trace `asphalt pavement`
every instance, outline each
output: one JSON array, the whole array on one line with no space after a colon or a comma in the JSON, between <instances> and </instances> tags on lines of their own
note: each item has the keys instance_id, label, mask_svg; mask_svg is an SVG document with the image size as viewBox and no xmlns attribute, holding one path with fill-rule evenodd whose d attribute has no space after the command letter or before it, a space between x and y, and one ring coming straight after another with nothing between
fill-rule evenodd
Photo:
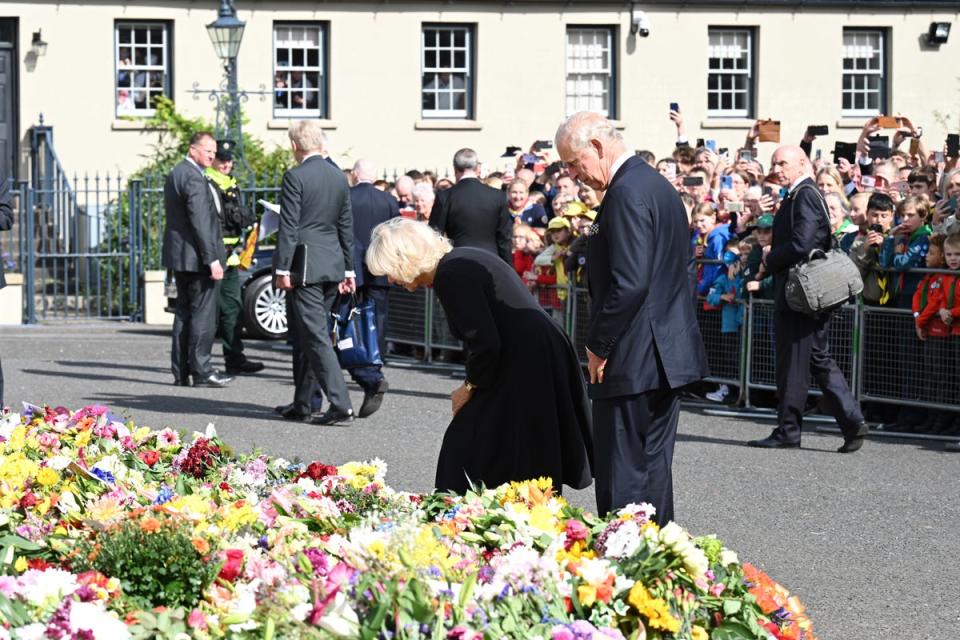
<instances>
[{"instance_id":1,"label":"asphalt pavement","mask_svg":"<svg viewBox=\"0 0 960 640\"><path fill-rule=\"evenodd\" d=\"M688 406L681 415L674 467L677 521L696 535L715 533L744 559L762 568L803 600L822 640L960 638L960 453L945 452L941 442L870 438L860 452L844 456L835 452L841 438L810 429L803 435L803 449L770 451L746 448L745 441L769 434L771 421L722 417ZM64 324L0 328L0 355L6 380L5 401L17 407L21 401L78 408L91 403L103 403L143 425L201 431L212 421L221 437L239 452L259 449L272 455L334 463L379 457L388 462L387 481L399 490L430 491L442 435L450 417L449 394L462 376L454 368L425 369L398 361L384 369L391 386L379 413L346 427L321 427L278 420L271 409L292 399L290 353L279 343L247 341L248 358L265 361L266 369L256 376L242 377L224 389L174 387L169 367L170 331L133 324ZM592 489L564 493L572 503L594 509ZM363 393L351 383L354 407L358 409Z\"/></svg>"}]
</instances>

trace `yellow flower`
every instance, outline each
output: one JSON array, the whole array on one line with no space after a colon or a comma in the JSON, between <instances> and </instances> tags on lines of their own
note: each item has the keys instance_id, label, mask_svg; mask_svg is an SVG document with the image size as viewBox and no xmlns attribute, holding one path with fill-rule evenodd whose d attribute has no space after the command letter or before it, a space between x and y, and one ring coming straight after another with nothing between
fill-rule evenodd
<instances>
[{"instance_id":1,"label":"yellow flower","mask_svg":"<svg viewBox=\"0 0 960 640\"><path fill-rule=\"evenodd\" d=\"M91 436L91 430L81 431L81 432L77 434L74 441L75 445L78 449L86 447L90 440Z\"/></svg>"},{"instance_id":2,"label":"yellow flower","mask_svg":"<svg viewBox=\"0 0 960 640\"><path fill-rule=\"evenodd\" d=\"M28 563L25 557L21 556L22 557L18 557L14 564L15 570L20 573L24 572L28 567Z\"/></svg>"},{"instance_id":3,"label":"yellow flower","mask_svg":"<svg viewBox=\"0 0 960 640\"><path fill-rule=\"evenodd\" d=\"M580 603L588 607L593 605L596 600L597 590L595 586L588 584L582 584L578 586L577 593Z\"/></svg>"},{"instance_id":4,"label":"yellow flower","mask_svg":"<svg viewBox=\"0 0 960 640\"><path fill-rule=\"evenodd\" d=\"M236 530L242 525L255 523L257 519L256 513L249 504L244 501L238 501L229 507L223 521L223 526L232 531Z\"/></svg>"},{"instance_id":5,"label":"yellow flower","mask_svg":"<svg viewBox=\"0 0 960 640\"><path fill-rule=\"evenodd\" d=\"M628 596L628 602L636 608L640 614L648 619L648 623L651 628L665 631L676 634L680 628L680 621L671 614L669 607L663 599L653 597L642 583L638 582L632 586Z\"/></svg>"},{"instance_id":6,"label":"yellow flower","mask_svg":"<svg viewBox=\"0 0 960 640\"><path fill-rule=\"evenodd\" d=\"M59 481L60 477L56 470L49 467L44 467L39 470L36 479L42 486L47 487L54 485Z\"/></svg>"},{"instance_id":7,"label":"yellow flower","mask_svg":"<svg viewBox=\"0 0 960 640\"><path fill-rule=\"evenodd\" d=\"M152 434L152 430L148 427L138 427L132 435L135 441L140 442L149 438Z\"/></svg>"},{"instance_id":8,"label":"yellow flower","mask_svg":"<svg viewBox=\"0 0 960 640\"><path fill-rule=\"evenodd\" d=\"M694 625L691 631L691 640L709 640L709 635L707 631L703 628L698 625Z\"/></svg>"}]
</instances>

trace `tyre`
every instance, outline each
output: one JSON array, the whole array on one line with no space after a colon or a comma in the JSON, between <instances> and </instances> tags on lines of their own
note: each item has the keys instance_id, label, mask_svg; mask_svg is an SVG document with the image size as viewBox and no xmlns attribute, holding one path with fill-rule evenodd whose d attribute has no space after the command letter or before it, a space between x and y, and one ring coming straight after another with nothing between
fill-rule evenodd
<instances>
[{"instance_id":1,"label":"tyre","mask_svg":"<svg viewBox=\"0 0 960 640\"><path fill-rule=\"evenodd\" d=\"M255 278L245 288L243 294L244 325L251 336L269 339L276 339L285 338L287 330L285 291L274 289L270 273Z\"/></svg>"}]
</instances>

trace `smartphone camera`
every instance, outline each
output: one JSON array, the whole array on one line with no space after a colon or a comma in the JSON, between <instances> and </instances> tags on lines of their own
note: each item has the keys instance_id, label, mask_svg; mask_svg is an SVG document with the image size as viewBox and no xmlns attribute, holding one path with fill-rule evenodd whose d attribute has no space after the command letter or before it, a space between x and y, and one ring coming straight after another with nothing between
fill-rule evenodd
<instances>
[{"instance_id":1,"label":"smartphone camera","mask_svg":"<svg viewBox=\"0 0 960 640\"><path fill-rule=\"evenodd\" d=\"M670 105L670 110L673 112L679 112L679 104L675 102L671 102Z\"/></svg>"},{"instance_id":2,"label":"smartphone camera","mask_svg":"<svg viewBox=\"0 0 960 640\"><path fill-rule=\"evenodd\" d=\"M876 233L883 234L884 232L882 226L879 224L871 224L873 225L869 225L868 230Z\"/></svg>"}]
</instances>

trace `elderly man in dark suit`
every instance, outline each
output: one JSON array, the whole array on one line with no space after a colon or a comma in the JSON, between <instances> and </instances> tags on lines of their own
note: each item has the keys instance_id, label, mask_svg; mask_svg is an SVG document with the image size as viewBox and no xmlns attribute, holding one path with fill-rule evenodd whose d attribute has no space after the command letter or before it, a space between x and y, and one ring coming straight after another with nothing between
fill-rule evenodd
<instances>
[{"instance_id":1,"label":"elderly man in dark suit","mask_svg":"<svg viewBox=\"0 0 960 640\"><path fill-rule=\"evenodd\" d=\"M479 162L475 150L464 148L456 152L453 162L457 184L438 193L432 208L428 224L449 238L454 247L470 246L488 250L498 255L509 264L512 264L512 238L513 220L509 212L506 197L502 191L486 185L480 181L477 172Z\"/></svg>"},{"instance_id":2,"label":"elderly man in dark suit","mask_svg":"<svg viewBox=\"0 0 960 640\"><path fill-rule=\"evenodd\" d=\"M292 123L288 132L293 153L300 165L284 173L280 197L280 221L274 261L275 287L287 291L288 324L293 337L296 386L294 402L280 413L284 418L305 421L311 419L311 399L316 382L330 401L329 409L313 419L314 424L331 425L352 422L354 416L347 386L329 336L327 320L337 294L355 291L355 275L353 271L353 226L349 189L344 173L323 158L324 138L322 129L315 120L300 120Z\"/></svg>"},{"instance_id":3,"label":"elderly man in dark suit","mask_svg":"<svg viewBox=\"0 0 960 640\"><path fill-rule=\"evenodd\" d=\"M224 387L233 379L217 372L211 365L210 356L217 325L217 285L224 275L223 265L226 258L220 226L213 199L214 195L204 176L204 170L212 164L216 150L216 141L209 132L197 132L191 139L187 157L176 166L167 177L164 188L166 223L162 251L162 264L175 272L177 295L171 361L176 386L187 386L192 374L194 386Z\"/></svg>"},{"instance_id":4,"label":"elderly man in dark suit","mask_svg":"<svg viewBox=\"0 0 960 640\"><path fill-rule=\"evenodd\" d=\"M774 278L776 382L778 397L778 425L768 438L748 442L749 446L765 448L799 448L803 414L811 373L823 392L824 407L838 420L845 442L837 451L847 453L860 449L868 429L858 404L853 397L843 376L828 350L829 314L813 317L791 310L786 301L785 287L790 268L807 258L813 249L829 249L831 245L831 227L827 207L812 178L809 160L800 147L782 146L775 151L772 160L772 171L780 185L790 189L774 219L772 244L764 248L763 264Z\"/></svg>"},{"instance_id":5,"label":"elderly man in dark suit","mask_svg":"<svg viewBox=\"0 0 960 640\"><path fill-rule=\"evenodd\" d=\"M707 375L706 358L691 298L686 295L689 234L685 209L674 187L652 167L628 150L615 126L598 114L583 112L570 117L556 132L556 146L572 177L605 194L588 241L588 279L591 302L590 324L586 341L590 382L588 392L593 401L596 491L598 512L604 514L631 503L650 502L656 509L655 520L662 525L673 519L672 463L679 412L680 388Z\"/></svg>"},{"instance_id":6,"label":"elderly man in dark suit","mask_svg":"<svg viewBox=\"0 0 960 640\"><path fill-rule=\"evenodd\" d=\"M0 231L8 231L12 229L13 221L13 215L11 203L11 197L9 181L0 175ZM4 380L2 370L2 361L0 361L0 410L3 406L4 388ZM0 258L0 289L4 288L6 284L4 273L3 261Z\"/></svg>"},{"instance_id":7,"label":"elderly man in dark suit","mask_svg":"<svg viewBox=\"0 0 960 640\"><path fill-rule=\"evenodd\" d=\"M355 184L349 191L353 216L354 266L358 296L362 299L373 300L380 353L385 354L385 328L388 309L389 284L385 276L375 276L370 273L364 261L366 251L369 246L373 229L379 224L400 215L398 201L386 193L375 188L372 183L376 180L376 168L372 161L360 158L354 165L352 172ZM380 408L384 394L388 389L388 384L381 371L381 366L371 366L349 368L350 375L364 391L364 398L358 413L361 418L368 417Z\"/></svg>"}]
</instances>

